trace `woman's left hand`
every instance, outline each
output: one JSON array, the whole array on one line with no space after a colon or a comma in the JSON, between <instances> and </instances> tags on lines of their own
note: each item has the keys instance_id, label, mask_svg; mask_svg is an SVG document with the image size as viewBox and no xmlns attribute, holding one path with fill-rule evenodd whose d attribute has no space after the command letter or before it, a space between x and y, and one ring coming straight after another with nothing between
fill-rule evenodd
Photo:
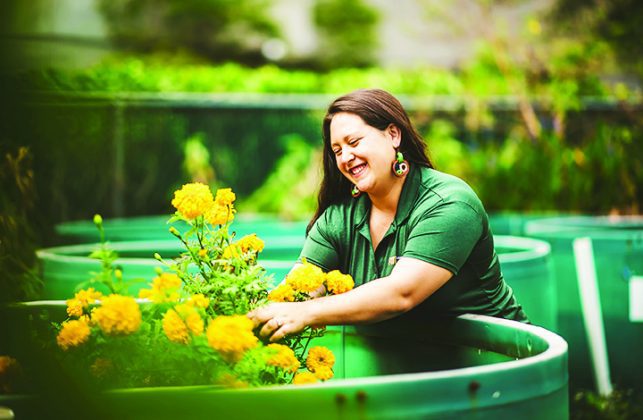
<instances>
[{"instance_id":1,"label":"woman's left hand","mask_svg":"<svg viewBox=\"0 0 643 420\"><path fill-rule=\"evenodd\" d=\"M297 333L301 331L307 326L305 312L305 302L294 302L290 303L272 303L246 314L255 324L255 326L263 325L260 331L261 337L269 337L271 342L279 341L287 335Z\"/></svg>"}]
</instances>

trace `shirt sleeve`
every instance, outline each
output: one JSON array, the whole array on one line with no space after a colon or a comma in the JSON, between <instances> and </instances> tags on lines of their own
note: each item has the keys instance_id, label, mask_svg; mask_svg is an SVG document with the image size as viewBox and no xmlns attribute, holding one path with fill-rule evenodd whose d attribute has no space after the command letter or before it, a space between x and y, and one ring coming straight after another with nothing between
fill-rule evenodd
<instances>
[{"instance_id":1,"label":"shirt sleeve","mask_svg":"<svg viewBox=\"0 0 643 420\"><path fill-rule=\"evenodd\" d=\"M335 269L339 266L339 258L338 249L335 242L332 238L332 231L329 227L333 226L328 222L328 215L329 211L327 210L320 216L311 229L308 234L299 257L300 263L303 257L309 262L320 267L325 271L331 271Z\"/></svg>"},{"instance_id":2,"label":"shirt sleeve","mask_svg":"<svg viewBox=\"0 0 643 420\"><path fill-rule=\"evenodd\" d=\"M451 202L442 204L426 212L413 227L410 232L408 240L402 256L414 258L442 267L456 275L464 264L482 235L483 229L482 217L476 210L466 203L462 202Z\"/></svg>"}]
</instances>

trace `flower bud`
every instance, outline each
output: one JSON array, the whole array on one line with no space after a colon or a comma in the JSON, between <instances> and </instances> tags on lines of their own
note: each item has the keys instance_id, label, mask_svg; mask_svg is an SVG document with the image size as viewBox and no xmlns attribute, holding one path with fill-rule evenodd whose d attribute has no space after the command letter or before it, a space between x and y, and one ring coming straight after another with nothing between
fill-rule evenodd
<instances>
[{"instance_id":1,"label":"flower bud","mask_svg":"<svg viewBox=\"0 0 643 420\"><path fill-rule=\"evenodd\" d=\"M154 253L154 255L153 255L155 259L162 262L163 261L162 258L159 253Z\"/></svg>"},{"instance_id":2,"label":"flower bud","mask_svg":"<svg viewBox=\"0 0 643 420\"><path fill-rule=\"evenodd\" d=\"M95 214L93 218L93 223L96 225L102 225L103 221L102 216L99 214Z\"/></svg>"},{"instance_id":3,"label":"flower bud","mask_svg":"<svg viewBox=\"0 0 643 420\"><path fill-rule=\"evenodd\" d=\"M169 232L175 236L180 237L180 233L179 232L175 227L171 226L169 229Z\"/></svg>"},{"instance_id":4,"label":"flower bud","mask_svg":"<svg viewBox=\"0 0 643 420\"><path fill-rule=\"evenodd\" d=\"M123 276L122 270L118 269L117 268L114 272L115 277L120 280L124 277Z\"/></svg>"}]
</instances>

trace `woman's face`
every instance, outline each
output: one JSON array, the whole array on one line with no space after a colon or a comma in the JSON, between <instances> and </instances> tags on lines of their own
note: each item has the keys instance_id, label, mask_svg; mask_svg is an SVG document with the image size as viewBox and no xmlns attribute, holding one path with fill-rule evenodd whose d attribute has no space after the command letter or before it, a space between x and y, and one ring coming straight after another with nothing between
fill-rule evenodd
<instances>
[{"instance_id":1,"label":"woman's face","mask_svg":"<svg viewBox=\"0 0 643 420\"><path fill-rule=\"evenodd\" d=\"M395 177L392 172L391 166L395 158L395 148L399 146L401 139L401 132L395 125L391 124L384 130L380 130L365 123L362 118L355 114L349 113L338 113L332 119L330 125L330 145L335 157L337 166L341 173L352 183L356 185L362 191L368 193L377 193L379 189L386 190Z\"/></svg>"}]
</instances>

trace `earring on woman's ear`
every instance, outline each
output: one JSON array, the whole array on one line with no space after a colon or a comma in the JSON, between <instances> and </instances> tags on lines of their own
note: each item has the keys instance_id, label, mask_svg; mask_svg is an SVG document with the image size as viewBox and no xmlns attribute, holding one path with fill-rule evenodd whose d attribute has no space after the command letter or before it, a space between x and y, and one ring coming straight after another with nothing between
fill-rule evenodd
<instances>
[{"instance_id":1,"label":"earring on woman's ear","mask_svg":"<svg viewBox=\"0 0 643 420\"><path fill-rule=\"evenodd\" d=\"M361 195L361 191L358 189L357 185L353 185L353 186L351 190L351 194L353 198L356 198L360 196Z\"/></svg>"},{"instance_id":2,"label":"earring on woman's ear","mask_svg":"<svg viewBox=\"0 0 643 420\"><path fill-rule=\"evenodd\" d=\"M394 174L399 177L402 177L408 173L409 169L409 163L405 160L404 159L403 154L400 152L396 152L396 161L393 163L392 168Z\"/></svg>"}]
</instances>

